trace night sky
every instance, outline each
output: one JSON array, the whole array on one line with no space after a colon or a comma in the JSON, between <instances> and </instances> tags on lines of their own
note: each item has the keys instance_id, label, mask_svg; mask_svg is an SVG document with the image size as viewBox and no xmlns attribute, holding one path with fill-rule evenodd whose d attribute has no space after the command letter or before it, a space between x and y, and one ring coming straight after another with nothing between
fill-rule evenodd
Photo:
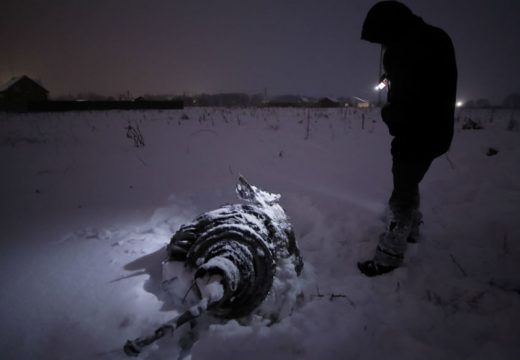
<instances>
[{"instance_id":1,"label":"night sky","mask_svg":"<svg viewBox=\"0 0 520 360\"><path fill-rule=\"evenodd\" d=\"M263 93L266 89L268 96L291 93L313 96L348 96L371 97L378 74L379 46L360 40L361 25L367 12L376 1L356 0L57 0L1 0L0 5L0 83L22 74L41 80L54 96L87 92L114 95L128 91L133 95L232 92ZM507 94L520 91L520 47L517 42L520 32L520 0L409 0L404 2L428 23L442 28L450 34L456 49L459 72L458 98L462 100L485 98L500 104ZM424 69L427 83L428 69Z\"/></svg>"}]
</instances>

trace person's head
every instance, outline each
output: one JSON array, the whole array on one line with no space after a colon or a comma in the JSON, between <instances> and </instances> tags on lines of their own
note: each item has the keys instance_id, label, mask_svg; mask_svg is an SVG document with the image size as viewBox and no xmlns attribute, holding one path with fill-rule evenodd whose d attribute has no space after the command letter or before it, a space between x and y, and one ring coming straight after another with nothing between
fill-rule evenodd
<instances>
[{"instance_id":1,"label":"person's head","mask_svg":"<svg viewBox=\"0 0 520 360\"><path fill-rule=\"evenodd\" d=\"M405 5L397 1L380 1L371 8L368 13L363 24L361 39L371 42L386 45L399 41L406 33L410 31L419 18Z\"/></svg>"}]
</instances>

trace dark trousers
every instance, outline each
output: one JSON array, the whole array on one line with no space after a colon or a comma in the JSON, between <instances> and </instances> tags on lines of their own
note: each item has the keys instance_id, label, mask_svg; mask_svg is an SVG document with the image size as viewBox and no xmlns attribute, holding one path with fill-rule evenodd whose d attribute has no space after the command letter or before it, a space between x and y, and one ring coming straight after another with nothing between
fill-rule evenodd
<instances>
[{"instance_id":1,"label":"dark trousers","mask_svg":"<svg viewBox=\"0 0 520 360\"><path fill-rule=\"evenodd\" d=\"M385 232L381 237L376 251L375 262L388 266L400 266L403 260L407 245L407 240L413 231L418 231L421 215L419 210L420 202L419 184L430 167L433 160L432 158L399 158L394 156L392 168L394 187L389 202L389 215L387 221L387 228Z\"/></svg>"},{"instance_id":2,"label":"dark trousers","mask_svg":"<svg viewBox=\"0 0 520 360\"><path fill-rule=\"evenodd\" d=\"M389 202L390 209L396 216L403 215L411 211L418 210L420 205L419 184L430 167L433 159L429 158L407 159L401 159L393 157L392 171L393 177L393 190Z\"/></svg>"}]
</instances>

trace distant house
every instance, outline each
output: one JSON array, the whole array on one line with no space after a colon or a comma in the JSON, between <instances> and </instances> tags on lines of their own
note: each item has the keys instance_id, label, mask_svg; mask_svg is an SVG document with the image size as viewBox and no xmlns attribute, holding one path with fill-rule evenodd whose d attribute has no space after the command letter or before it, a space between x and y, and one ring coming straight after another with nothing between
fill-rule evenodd
<instances>
[{"instance_id":1,"label":"distant house","mask_svg":"<svg viewBox=\"0 0 520 360\"><path fill-rule=\"evenodd\" d=\"M357 97L353 97L353 102L355 107L360 108L368 108L370 107L370 103L368 100Z\"/></svg>"},{"instance_id":2,"label":"distant house","mask_svg":"<svg viewBox=\"0 0 520 360\"><path fill-rule=\"evenodd\" d=\"M0 108L8 110L14 110L23 111L27 110L29 103L47 101L49 91L36 81L24 75L24 76L12 78L10 81L0 86Z\"/></svg>"}]
</instances>

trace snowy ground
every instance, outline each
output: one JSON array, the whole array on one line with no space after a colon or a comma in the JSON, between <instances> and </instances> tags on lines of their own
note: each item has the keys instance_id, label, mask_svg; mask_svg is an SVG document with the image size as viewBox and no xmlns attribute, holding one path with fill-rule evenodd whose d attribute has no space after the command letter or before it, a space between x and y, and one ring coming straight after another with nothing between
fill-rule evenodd
<instances>
[{"instance_id":1,"label":"snowy ground","mask_svg":"<svg viewBox=\"0 0 520 360\"><path fill-rule=\"evenodd\" d=\"M369 280L357 271L356 261L370 257L384 225L381 219L391 187L389 147L390 138L376 111L333 109L214 109L190 108L182 111L100 112L45 114L0 114L0 217L1 221L0 254L0 352L2 359L122 359L123 342L149 332L176 312L161 299L160 280L164 247L178 227L204 212L235 201L234 186L240 173L256 186L282 194L282 204L292 221L305 261L305 304L290 316L270 327L259 324L244 327L235 322L213 326L195 346L192 359L520 359L520 115L510 110L460 112L452 151L435 161L422 186L424 223L421 243L410 246L404 266L391 274ZM140 358L173 360L177 350L170 338ZM141 132L145 146L137 147L127 135L128 125ZM461 130L472 119L485 129Z\"/></svg>"}]
</instances>

